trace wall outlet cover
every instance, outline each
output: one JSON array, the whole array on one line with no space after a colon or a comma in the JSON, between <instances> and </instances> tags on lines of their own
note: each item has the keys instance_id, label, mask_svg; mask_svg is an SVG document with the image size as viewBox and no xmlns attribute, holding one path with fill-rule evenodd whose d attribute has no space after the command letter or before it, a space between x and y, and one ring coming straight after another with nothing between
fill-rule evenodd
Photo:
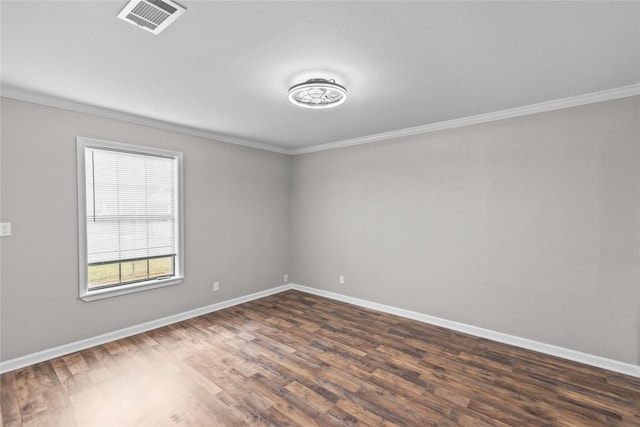
<instances>
[{"instance_id":1,"label":"wall outlet cover","mask_svg":"<svg viewBox=\"0 0 640 427\"><path fill-rule=\"evenodd\" d=\"M5 223L0 223L0 236L4 237L5 236L12 236L11 225L10 221Z\"/></svg>"}]
</instances>

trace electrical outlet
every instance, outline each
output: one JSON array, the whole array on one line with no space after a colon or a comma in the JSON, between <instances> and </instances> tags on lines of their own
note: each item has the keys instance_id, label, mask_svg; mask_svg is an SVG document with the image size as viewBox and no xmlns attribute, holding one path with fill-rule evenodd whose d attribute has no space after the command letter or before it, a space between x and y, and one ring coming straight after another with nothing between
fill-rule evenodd
<instances>
[{"instance_id":1,"label":"electrical outlet","mask_svg":"<svg viewBox=\"0 0 640 427\"><path fill-rule=\"evenodd\" d=\"M7 223L0 223L0 236L4 237L5 236L10 236L12 235L11 228L11 223L9 222L5 222Z\"/></svg>"},{"instance_id":2,"label":"electrical outlet","mask_svg":"<svg viewBox=\"0 0 640 427\"><path fill-rule=\"evenodd\" d=\"M215 292L219 291L220 286L219 282L214 282L213 285L213 291Z\"/></svg>"},{"instance_id":3,"label":"electrical outlet","mask_svg":"<svg viewBox=\"0 0 640 427\"><path fill-rule=\"evenodd\" d=\"M283 282L286 283L288 282L288 274L284 274L283 278Z\"/></svg>"},{"instance_id":4,"label":"electrical outlet","mask_svg":"<svg viewBox=\"0 0 640 427\"><path fill-rule=\"evenodd\" d=\"M345 282L344 275L339 275L339 284L344 284Z\"/></svg>"}]
</instances>

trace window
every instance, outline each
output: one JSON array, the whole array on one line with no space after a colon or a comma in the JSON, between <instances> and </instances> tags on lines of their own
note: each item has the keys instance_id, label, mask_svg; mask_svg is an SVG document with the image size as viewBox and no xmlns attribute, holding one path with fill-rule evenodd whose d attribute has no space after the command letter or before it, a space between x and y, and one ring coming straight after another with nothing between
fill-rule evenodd
<instances>
[{"instance_id":1,"label":"window","mask_svg":"<svg viewBox=\"0 0 640 427\"><path fill-rule=\"evenodd\" d=\"M182 224L182 153L165 150L78 137L77 145L80 281L79 294L81 299L88 301L181 283L183 277Z\"/></svg>"}]
</instances>

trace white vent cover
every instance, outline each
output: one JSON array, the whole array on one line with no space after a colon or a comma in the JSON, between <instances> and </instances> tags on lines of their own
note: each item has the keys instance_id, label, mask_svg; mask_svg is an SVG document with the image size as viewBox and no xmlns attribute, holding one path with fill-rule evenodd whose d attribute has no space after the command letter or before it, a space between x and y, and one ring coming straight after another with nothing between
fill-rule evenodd
<instances>
[{"instance_id":1,"label":"white vent cover","mask_svg":"<svg viewBox=\"0 0 640 427\"><path fill-rule=\"evenodd\" d=\"M186 9L186 8L170 0L130 0L118 15L118 18L135 25L154 34L158 34L179 17Z\"/></svg>"}]
</instances>

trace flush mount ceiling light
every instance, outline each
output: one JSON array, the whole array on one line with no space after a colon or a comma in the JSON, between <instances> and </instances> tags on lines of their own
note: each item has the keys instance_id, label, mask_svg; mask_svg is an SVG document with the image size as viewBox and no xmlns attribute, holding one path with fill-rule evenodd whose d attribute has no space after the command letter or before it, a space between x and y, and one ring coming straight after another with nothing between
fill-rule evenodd
<instances>
[{"instance_id":1,"label":"flush mount ceiling light","mask_svg":"<svg viewBox=\"0 0 640 427\"><path fill-rule=\"evenodd\" d=\"M303 83L297 84L291 87L288 92L288 97L291 103L304 108L315 109L323 109L336 107L344 103L347 98L347 90L342 86L338 84L332 79L329 80L317 78L308 80Z\"/></svg>"}]
</instances>

